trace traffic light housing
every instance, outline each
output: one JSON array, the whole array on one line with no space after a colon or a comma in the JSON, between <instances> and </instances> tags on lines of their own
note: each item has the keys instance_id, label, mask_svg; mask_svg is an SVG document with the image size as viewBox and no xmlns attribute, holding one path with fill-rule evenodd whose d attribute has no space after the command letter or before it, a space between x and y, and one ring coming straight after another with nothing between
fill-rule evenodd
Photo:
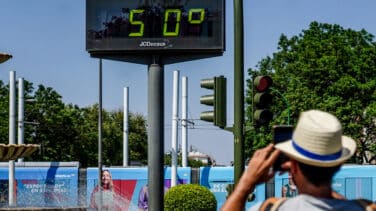
<instances>
[{"instance_id":1,"label":"traffic light housing","mask_svg":"<svg viewBox=\"0 0 376 211\"><path fill-rule=\"evenodd\" d=\"M213 90L213 94L200 97L200 103L206 105L213 106L213 111L205 111L200 114L200 119L205 121L212 122L217 126L221 128L225 128L227 115L226 112L226 79L223 75L218 77L216 77L209 79L203 79L200 81L200 85L202 88L211 89Z\"/></svg>"},{"instance_id":2,"label":"traffic light housing","mask_svg":"<svg viewBox=\"0 0 376 211\"><path fill-rule=\"evenodd\" d=\"M272 119L273 118L273 114L271 110L270 109L271 103L272 105L272 96L269 92L270 87L272 86L273 82L272 78L269 76L258 76L253 79L254 95L253 101L254 107L253 119L254 121L254 126L259 127L259 126L268 124Z\"/></svg>"}]
</instances>

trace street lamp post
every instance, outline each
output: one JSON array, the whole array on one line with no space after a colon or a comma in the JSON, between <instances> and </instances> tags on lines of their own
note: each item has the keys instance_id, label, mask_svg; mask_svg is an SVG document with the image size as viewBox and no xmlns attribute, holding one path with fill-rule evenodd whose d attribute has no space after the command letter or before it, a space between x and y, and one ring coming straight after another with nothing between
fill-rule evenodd
<instances>
[{"instance_id":1,"label":"street lamp post","mask_svg":"<svg viewBox=\"0 0 376 211\"><path fill-rule=\"evenodd\" d=\"M24 112L25 102L34 102L37 100L33 99L25 99L24 96L24 80L22 77L18 79L18 124L18 137L17 135L18 141L18 145L23 145L24 143L24 125L27 124L37 125L40 123L34 122L28 122L24 120L25 116ZM19 157L21 158L18 158L18 162L23 162L23 157Z\"/></svg>"},{"instance_id":2,"label":"street lamp post","mask_svg":"<svg viewBox=\"0 0 376 211\"><path fill-rule=\"evenodd\" d=\"M15 94L16 90L15 85L15 71L10 71L9 86L9 145L15 144L15 140L16 136L15 131L16 113L15 109L16 105ZM15 206L16 204L14 196L14 191L15 165L15 161L13 160L9 160L9 180L8 193L9 197L8 198L10 207Z\"/></svg>"}]
</instances>

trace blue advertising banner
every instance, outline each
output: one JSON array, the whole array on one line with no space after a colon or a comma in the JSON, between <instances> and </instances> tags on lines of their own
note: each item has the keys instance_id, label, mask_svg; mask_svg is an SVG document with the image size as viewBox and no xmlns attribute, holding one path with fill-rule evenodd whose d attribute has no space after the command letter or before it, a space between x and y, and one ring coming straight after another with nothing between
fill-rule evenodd
<instances>
[{"instance_id":1,"label":"blue advertising banner","mask_svg":"<svg viewBox=\"0 0 376 211\"><path fill-rule=\"evenodd\" d=\"M130 168L114 167L104 168L104 170L108 170L111 174L113 186L112 191L113 191L111 199L109 199L113 202L114 210L138 210L138 206L147 206L147 188L148 178L147 167L134 167ZM87 168L87 202L89 209L94 209L97 205L95 194L97 188L98 182L98 168ZM179 167L177 173L178 184L182 184L191 183L191 169ZM164 169L165 183L164 181L165 191L167 191L171 186L171 171L169 167Z\"/></svg>"},{"instance_id":2,"label":"blue advertising banner","mask_svg":"<svg viewBox=\"0 0 376 211\"><path fill-rule=\"evenodd\" d=\"M14 188L17 207L70 207L78 205L78 167L71 167L48 166L44 167L15 167L15 186ZM0 206L4 207L8 206L8 188L9 180L8 182L9 172L7 167L0 167L0 185L1 189L0 196Z\"/></svg>"},{"instance_id":3,"label":"blue advertising banner","mask_svg":"<svg viewBox=\"0 0 376 211\"><path fill-rule=\"evenodd\" d=\"M213 192L217 200L217 209L219 210L222 206L226 200L227 193L226 186L230 184L234 183L234 167L200 167L200 184L210 189L211 192ZM257 186L254 192L254 199L251 201L246 203L246 209L250 208L254 204L265 200L265 186L266 185L262 184Z\"/></svg>"},{"instance_id":4,"label":"blue advertising banner","mask_svg":"<svg viewBox=\"0 0 376 211\"><path fill-rule=\"evenodd\" d=\"M98 168L88 168L85 173L80 174L78 167L79 165L66 166L45 164L44 166L16 166L15 171L15 184L14 188L17 207L69 207L82 206L90 208L98 198L98 194L96 194L98 182ZM104 200L116 209L112 210L138 210L138 206L147 206L147 190L148 178L147 167L134 167L128 168L118 167L104 168L109 171L111 175L111 181L113 193L104 195ZM335 176L332 183L333 189L344 196L349 199L364 198L374 201L376 198L376 166L358 165L344 165ZM207 187L216 196L218 211L222 206L226 199L227 193L226 186L233 183L233 167L200 167L198 181L200 185ZM257 186L253 194L253 200L246 203L246 209L250 208L254 204L265 200L266 195L278 197L284 196L291 197L297 194L297 190L287 174L280 175L276 174L274 180L274 184L271 183L267 186L264 184ZM0 163L5 165L0 165L0 207L8 207L8 200L9 180L8 163ZM192 175L192 171L190 167L183 168L179 167L177 174L178 184L196 183L196 181L191 181ZM164 169L165 182L164 180L165 192L171 187L171 169L168 167Z\"/></svg>"},{"instance_id":5,"label":"blue advertising banner","mask_svg":"<svg viewBox=\"0 0 376 211\"><path fill-rule=\"evenodd\" d=\"M376 170L375 166L359 165L344 165L336 175L333 179L332 184L333 189L340 194L344 196L348 199L354 199L361 198L368 199L374 201L376 198L376 180ZM295 188L291 188L291 178L290 181L288 174L281 175L275 175L275 197L281 197L285 192L289 193ZM294 195L286 195L289 197Z\"/></svg>"}]
</instances>

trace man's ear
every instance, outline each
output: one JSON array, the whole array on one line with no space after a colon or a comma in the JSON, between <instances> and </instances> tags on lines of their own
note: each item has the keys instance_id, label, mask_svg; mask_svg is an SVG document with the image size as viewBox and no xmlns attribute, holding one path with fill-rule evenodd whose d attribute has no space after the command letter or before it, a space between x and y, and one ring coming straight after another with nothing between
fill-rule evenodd
<instances>
[{"instance_id":1,"label":"man's ear","mask_svg":"<svg viewBox=\"0 0 376 211\"><path fill-rule=\"evenodd\" d=\"M291 165L291 161L289 160L287 161L285 161L281 166L284 170L289 171Z\"/></svg>"},{"instance_id":2,"label":"man's ear","mask_svg":"<svg viewBox=\"0 0 376 211\"><path fill-rule=\"evenodd\" d=\"M290 159L289 163L290 161L290 172L294 174L296 174L297 173L299 168L298 165L297 161L296 161L292 159Z\"/></svg>"}]
</instances>

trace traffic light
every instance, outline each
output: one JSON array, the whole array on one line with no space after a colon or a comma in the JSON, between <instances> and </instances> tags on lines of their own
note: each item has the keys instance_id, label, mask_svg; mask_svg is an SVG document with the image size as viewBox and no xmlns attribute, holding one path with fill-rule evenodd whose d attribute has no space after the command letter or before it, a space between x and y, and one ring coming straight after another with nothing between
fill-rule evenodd
<instances>
[{"instance_id":1,"label":"traffic light","mask_svg":"<svg viewBox=\"0 0 376 211\"><path fill-rule=\"evenodd\" d=\"M253 83L255 92L253 101L254 103L254 114L253 112L254 125L258 127L259 126L268 124L272 119L273 118L273 114L270 109L270 105L272 104L272 96L268 91L271 86L273 83L272 77L268 76L258 76L254 78Z\"/></svg>"},{"instance_id":2,"label":"traffic light","mask_svg":"<svg viewBox=\"0 0 376 211\"><path fill-rule=\"evenodd\" d=\"M218 77L216 77L209 79L202 79L200 82L200 86L207 89L211 89L215 92L211 95L207 95L200 97L200 103L203 104L213 106L213 111L205 111L200 114L200 119L206 121L213 122L217 126L221 128L225 128L226 124L226 79L223 75Z\"/></svg>"}]
</instances>

